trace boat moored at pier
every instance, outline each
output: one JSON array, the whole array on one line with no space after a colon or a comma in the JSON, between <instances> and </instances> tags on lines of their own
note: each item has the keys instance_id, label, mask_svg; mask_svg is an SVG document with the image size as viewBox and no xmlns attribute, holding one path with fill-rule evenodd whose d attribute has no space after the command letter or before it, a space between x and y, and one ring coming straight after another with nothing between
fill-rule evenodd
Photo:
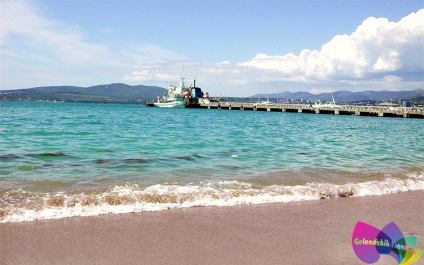
<instances>
[{"instance_id":1,"label":"boat moored at pier","mask_svg":"<svg viewBox=\"0 0 424 265\"><path fill-rule=\"evenodd\" d=\"M181 107L185 107L187 99L187 94L190 90L190 88L185 87L184 80L185 79L181 74L180 81L180 82L178 86L174 85L169 85L168 88L168 93L162 97L158 97L156 101L151 104L146 104L146 106L151 106L169 108Z\"/></svg>"},{"instance_id":2,"label":"boat moored at pier","mask_svg":"<svg viewBox=\"0 0 424 265\"><path fill-rule=\"evenodd\" d=\"M194 80L194 86L185 87L184 78L181 74L179 86L173 85L169 85L167 94L161 97L158 97L156 101L146 102L146 106L152 107L173 108L181 107L196 108L200 106L200 103L208 102L209 97L207 92L205 95L201 89L202 88L196 87L196 77ZM206 95L206 98L203 97Z\"/></svg>"}]
</instances>

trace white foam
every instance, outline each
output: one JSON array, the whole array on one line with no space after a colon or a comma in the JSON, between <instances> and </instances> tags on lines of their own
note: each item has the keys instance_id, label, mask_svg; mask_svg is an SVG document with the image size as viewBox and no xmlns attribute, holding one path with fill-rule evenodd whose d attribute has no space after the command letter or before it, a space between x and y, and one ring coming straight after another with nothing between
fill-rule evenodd
<instances>
[{"instance_id":1,"label":"white foam","mask_svg":"<svg viewBox=\"0 0 424 265\"><path fill-rule=\"evenodd\" d=\"M159 211L169 209L203 206L230 206L248 204L281 203L300 201L317 200L321 198L334 198L348 196L371 196L402 192L413 190L424 190L424 173L414 173L402 178L389 177L381 181L371 181L359 183L349 183L342 185L337 185L329 183L307 183L306 185L288 186L271 185L260 188L254 188L251 184L237 181L208 181L184 186L180 185L155 185L145 188L129 184L121 186L115 186L105 192L98 195L91 195L79 194L75 195L62 193L53 194L46 194L40 198L40 193L26 199L41 200L42 206L35 209L28 209L23 205L19 207L9 207L1 218L0 222L13 222L30 221L42 219L53 219L77 216L93 216L98 215L150 211ZM57 196L62 198L64 206L50 206L48 201ZM28 192L21 190L9 192L15 196L30 196ZM95 202L87 205L82 205L82 199L95 196ZM13 202L13 198L2 198L7 199ZM68 202L74 202L71 206Z\"/></svg>"}]
</instances>

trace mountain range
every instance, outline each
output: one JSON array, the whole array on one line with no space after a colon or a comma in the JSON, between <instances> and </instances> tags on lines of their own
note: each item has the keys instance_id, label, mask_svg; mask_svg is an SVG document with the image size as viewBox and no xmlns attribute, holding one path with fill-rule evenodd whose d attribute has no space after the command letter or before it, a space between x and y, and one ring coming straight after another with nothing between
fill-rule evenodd
<instances>
[{"instance_id":1,"label":"mountain range","mask_svg":"<svg viewBox=\"0 0 424 265\"><path fill-rule=\"evenodd\" d=\"M291 99L316 100L327 101L331 101L333 95L337 102L345 102L368 101L384 101L394 99L408 99L420 97L424 96L424 89L415 89L417 90L403 91L365 91L359 92L341 91L337 91L332 93L328 93L314 94L307 92L284 92L272 94L257 94L252 96L252 98L268 98Z\"/></svg>"},{"instance_id":2,"label":"mountain range","mask_svg":"<svg viewBox=\"0 0 424 265\"><path fill-rule=\"evenodd\" d=\"M0 91L0 100L43 100L73 102L91 102L95 103L99 102L108 103L143 103L154 99L165 94L167 89L155 86L146 86L142 85L132 86L120 83L114 83L112 84L100 85L88 87L66 86L55 86L39 87L14 90L8 90Z\"/></svg>"},{"instance_id":3,"label":"mountain range","mask_svg":"<svg viewBox=\"0 0 424 265\"><path fill-rule=\"evenodd\" d=\"M66 86L51 86L12 90L0 90L0 100L28 100L33 101L42 100L71 102L114 103L144 103L166 94L167 89L155 86L146 86L142 85L132 86L121 83L113 83L88 87ZM361 92L339 91L328 93L314 94L307 92L285 92L270 94L255 94L249 98L268 98L272 99L276 98L281 99L312 100L331 101L333 95L337 102L377 101L384 101L392 99L406 99L419 98L424 96L424 89L418 89L407 91L365 91Z\"/></svg>"}]
</instances>

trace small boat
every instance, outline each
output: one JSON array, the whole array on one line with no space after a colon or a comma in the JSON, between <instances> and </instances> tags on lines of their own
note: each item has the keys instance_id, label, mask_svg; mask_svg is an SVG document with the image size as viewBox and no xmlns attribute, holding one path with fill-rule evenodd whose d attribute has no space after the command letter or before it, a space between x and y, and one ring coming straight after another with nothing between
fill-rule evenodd
<instances>
[{"instance_id":1,"label":"small boat","mask_svg":"<svg viewBox=\"0 0 424 265\"><path fill-rule=\"evenodd\" d=\"M172 99L167 98L165 99L161 99L157 102L154 102L154 106L158 107L169 108L185 107L186 103L186 101L181 99L176 98Z\"/></svg>"},{"instance_id":2,"label":"small boat","mask_svg":"<svg viewBox=\"0 0 424 265\"><path fill-rule=\"evenodd\" d=\"M256 106L262 106L260 105L265 106L269 106L271 102L270 102L268 98L266 99L268 100L264 101L260 100L253 105Z\"/></svg>"},{"instance_id":3,"label":"small boat","mask_svg":"<svg viewBox=\"0 0 424 265\"><path fill-rule=\"evenodd\" d=\"M187 92L191 89L184 86L184 78L182 75L180 79L180 84L177 86L173 85L169 85L168 87L168 91L167 95L158 98L153 104L156 107L170 108L185 107L187 102L186 97Z\"/></svg>"},{"instance_id":4,"label":"small boat","mask_svg":"<svg viewBox=\"0 0 424 265\"><path fill-rule=\"evenodd\" d=\"M332 100L332 101L328 103L324 104L321 104L321 102L317 103L316 103L312 106L315 108L331 108L344 107L341 105L337 105L334 98L333 94L331 92Z\"/></svg>"}]
</instances>

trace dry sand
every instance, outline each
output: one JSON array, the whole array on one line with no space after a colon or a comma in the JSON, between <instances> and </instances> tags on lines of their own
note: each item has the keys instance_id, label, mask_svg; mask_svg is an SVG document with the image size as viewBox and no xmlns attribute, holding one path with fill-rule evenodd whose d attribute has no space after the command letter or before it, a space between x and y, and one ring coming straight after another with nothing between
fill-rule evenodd
<instances>
[{"instance_id":1,"label":"dry sand","mask_svg":"<svg viewBox=\"0 0 424 265\"><path fill-rule=\"evenodd\" d=\"M69 218L57 220L45 220L30 222L0 224L0 264L242 264L363 264L354 254L351 244L351 235L357 221L365 222L380 228L393 221L397 224L405 235L418 235L418 249L424 249L424 191L412 191L410 192L390 195L358 198L345 198L283 204L225 207L207 207L127 214ZM393 258L384 255L377 264L397 264ZM424 264L423 258L415 264Z\"/></svg>"}]
</instances>

